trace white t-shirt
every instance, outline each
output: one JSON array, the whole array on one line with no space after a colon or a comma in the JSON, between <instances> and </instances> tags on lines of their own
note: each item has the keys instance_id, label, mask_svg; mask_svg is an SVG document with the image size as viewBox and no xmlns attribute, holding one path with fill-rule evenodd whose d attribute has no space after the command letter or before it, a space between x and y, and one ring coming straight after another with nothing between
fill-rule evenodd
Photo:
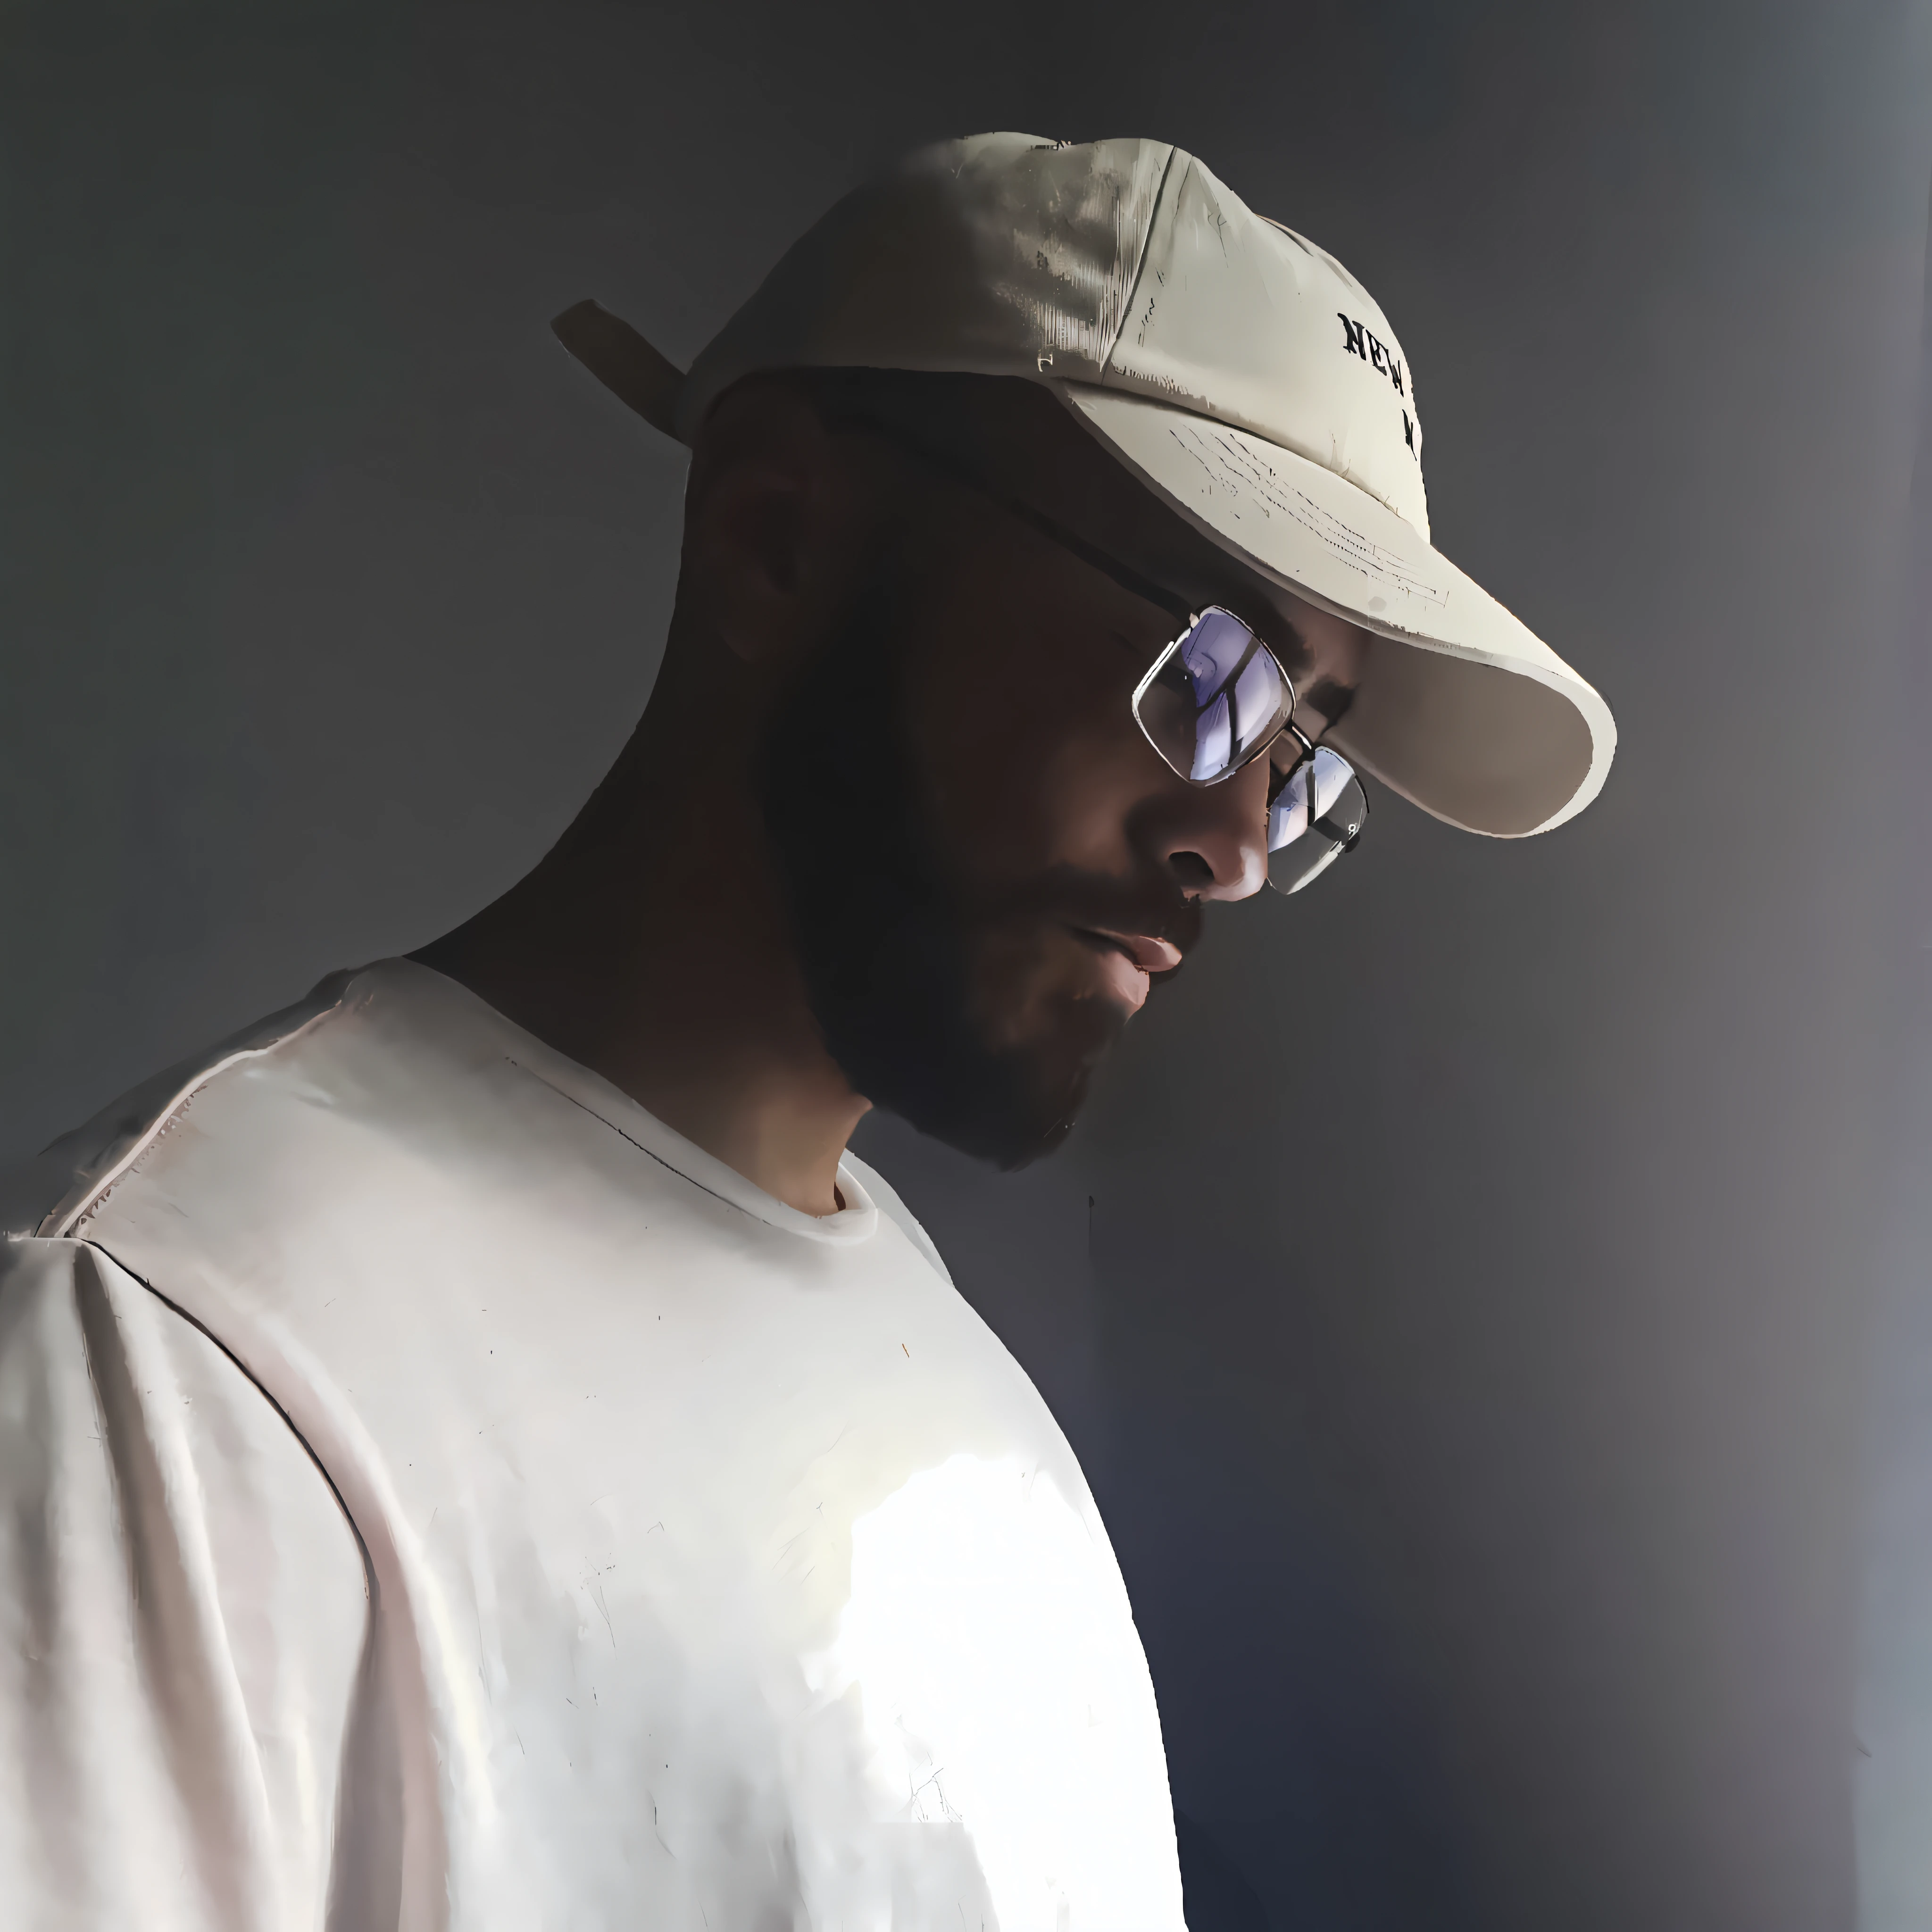
<instances>
[{"instance_id":1,"label":"white t-shirt","mask_svg":"<svg viewBox=\"0 0 1932 1932\"><path fill-rule=\"evenodd\" d=\"M952 1288L923 1232L861 1162L841 1164L842 1212L817 1220L780 1204L439 974L398 962L327 981L308 1002L110 1109L14 1184L0 1274L0 1918L9 1928L560 1932L637 1927L707 1931L1180 1928L1180 1886L1155 1697L1117 1564L1074 1455L1027 1376Z\"/></svg>"}]
</instances>

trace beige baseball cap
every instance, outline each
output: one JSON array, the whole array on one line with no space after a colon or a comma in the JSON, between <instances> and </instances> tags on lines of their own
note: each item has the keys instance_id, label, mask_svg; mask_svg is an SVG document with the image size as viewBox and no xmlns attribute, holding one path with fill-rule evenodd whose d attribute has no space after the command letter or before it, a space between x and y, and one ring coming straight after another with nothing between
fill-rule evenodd
<instances>
[{"instance_id":1,"label":"beige baseball cap","mask_svg":"<svg viewBox=\"0 0 1932 1932\"><path fill-rule=\"evenodd\" d=\"M565 344L654 425L689 443L718 396L744 375L784 368L862 368L1018 376L1048 387L1119 462L1261 580L1349 620L1371 639L1356 698L1327 742L1424 809L1461 828L1501 837L1547 831L1577 814L1602 788L1616 746L1612 716L1595 688L1430 544L1415 382L1410 361L1380 307L1334 256L1248 207L1196 158L1168 143L1130 139L1076 145L994 133L922 148L840 201L794 246L684 375L619 320L586 302L557 319Z\"/></svg>"}]
</instances>

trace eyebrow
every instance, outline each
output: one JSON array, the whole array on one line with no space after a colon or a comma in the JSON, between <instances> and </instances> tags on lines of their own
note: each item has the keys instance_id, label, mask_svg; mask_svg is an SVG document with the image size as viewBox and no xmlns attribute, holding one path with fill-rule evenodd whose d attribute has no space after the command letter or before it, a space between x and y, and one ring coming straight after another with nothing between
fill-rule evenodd
<instances>
[{"instance_id":1,"label":"eyebrow","mask_svg":"<svg viewBox=\"0 0 1932 1932\"><path fill-rule=\"evenodd\" d=\"M1340 723L1352 706L1358 692L1355 686L1344 685L1333 678L1323 677L1311 683L1300 696L1312 708L1320 712L1324 720L1324 734Z\"/></svg>"}]
</instances>

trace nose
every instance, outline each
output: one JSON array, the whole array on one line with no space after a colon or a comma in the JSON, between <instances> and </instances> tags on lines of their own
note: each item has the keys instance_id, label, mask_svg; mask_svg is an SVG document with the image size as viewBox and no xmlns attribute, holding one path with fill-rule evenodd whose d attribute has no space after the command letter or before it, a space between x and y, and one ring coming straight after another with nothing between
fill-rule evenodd
<instances>
[{"instance_id":1,"label":"nose","mask_svg":"<svg viewBox=\"0 0 1932 1932\"><path fill-rule=\"evenodd\" d=\"M1220 784L1202 788L1176 781L1144 830L1154 840L1157 854L1190 896L1202 900L1237 901L1254 895L1265 881L1267 868L1266 833L1270 760L1263 755Z\"/></svg>"}]
</instances>

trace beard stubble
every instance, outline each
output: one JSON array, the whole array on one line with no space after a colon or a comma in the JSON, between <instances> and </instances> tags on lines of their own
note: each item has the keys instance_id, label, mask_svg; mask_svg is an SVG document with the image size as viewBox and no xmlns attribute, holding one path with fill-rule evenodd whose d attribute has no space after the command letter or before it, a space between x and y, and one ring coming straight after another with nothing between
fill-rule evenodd
<instances>
[{"instance_id":1,"label":"beard stubble","mask_svg":"<svg viewBox=\"0 0 1932 1932\"><path fill-rule=\"evenodd\" d=\"M988 958L1049 916L1058 900L1078 895L1054 878L1038 880L998 908L968 907L942 857L914 760L897 572L877 577L800 673L761 750L757 781L760 810L808 998L828 1050L856 1091L927 1135L1006 1170L1018 1169L1056 1149L1070 1134L1097 1064L1124 1025L1126 1015L1106 1002L1086 1000L1060 1036L1032 1046L996 1046L989 1037Z\"/></svg>"}]
</instances>

